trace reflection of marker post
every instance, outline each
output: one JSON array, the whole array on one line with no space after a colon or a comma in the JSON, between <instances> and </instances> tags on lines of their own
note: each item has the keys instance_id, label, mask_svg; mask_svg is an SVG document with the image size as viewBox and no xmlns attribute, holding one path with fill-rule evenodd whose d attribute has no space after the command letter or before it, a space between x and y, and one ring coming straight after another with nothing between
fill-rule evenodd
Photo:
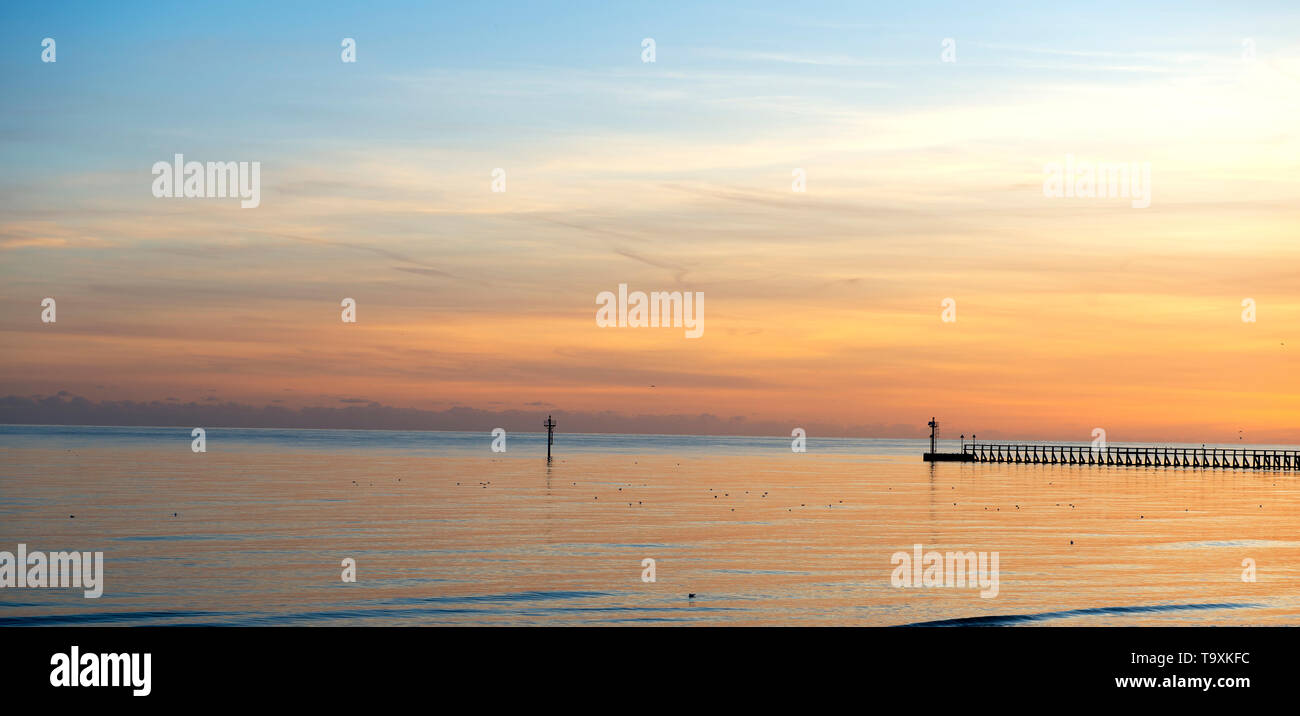
<instances>
[{"instance_id":1,"label":"reflection of marker post","mask_svg":"<svg viewBox=\"0 0 1300 716\"><path fill-rule=\"evenodd\" d=\"M548 435L547 446L547 456L548 464L551 460L551 447L553 443L553 432L556 425L550 415L544 424L547 430Z\"/></svg>"}]
</instances>

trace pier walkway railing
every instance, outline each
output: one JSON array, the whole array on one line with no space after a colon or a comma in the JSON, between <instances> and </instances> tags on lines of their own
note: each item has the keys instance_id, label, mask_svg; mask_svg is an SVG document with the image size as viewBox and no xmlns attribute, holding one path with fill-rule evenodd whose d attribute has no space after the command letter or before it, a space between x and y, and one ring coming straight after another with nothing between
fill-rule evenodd
<instances>
[{"instance_id":1,"label":"pier walkway railing","mask_svg":"<svg viewBox=\"0 0 1300 716\"><path fill-rule=\"evenodd\" d=\"M1073 445L989 442L965 443L961 454L970 456L964 461L996 463L1083 465L1151 466L1253 469L1300 469L1300 450L1287 450L1244 448L1134 447Z\"/></svg>"}]
</instances>

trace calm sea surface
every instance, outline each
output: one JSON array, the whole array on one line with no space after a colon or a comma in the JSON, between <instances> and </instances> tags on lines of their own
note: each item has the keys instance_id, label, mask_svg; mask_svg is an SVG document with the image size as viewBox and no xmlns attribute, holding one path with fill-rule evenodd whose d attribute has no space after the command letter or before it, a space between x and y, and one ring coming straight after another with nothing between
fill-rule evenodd
<instances>
[{"instance_id":1,"label":"calm sea surface","mask_svg":"<svg viewBox=\"0 0 1300 716\"><path fill-rule=\"evenodd\" d=\"M554 463L545 464L545 435L511 433L506 454L492 453L487 433L208 429L206 454L192 453L190 429L0 426L0 549L103 551L104 596L86 600L79 589L0 589L0 625L75 624L357 625L684 624L787 625L895 625L933 622L1076 625L1300 625L1300 475L1257 471L922 463L920 440L808 439L807 454L791 453L790 438L558 435ZM999 592L987 600L972 588L897 588L890 585L893 553L927 550L999 552ZM357 582L340 581L344 557L357 560ZM655 559L657 582L642 582L645 558ZM1242 581L1246 559L1255 560L1256 582Z\"/></svg>"}]
</instances>

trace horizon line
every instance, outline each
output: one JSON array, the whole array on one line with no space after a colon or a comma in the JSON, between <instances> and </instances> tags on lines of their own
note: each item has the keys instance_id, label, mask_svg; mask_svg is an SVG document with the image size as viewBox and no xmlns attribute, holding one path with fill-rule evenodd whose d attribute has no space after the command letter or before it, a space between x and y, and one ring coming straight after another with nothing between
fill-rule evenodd
<instances>
[{"instance_id":1,"label":"horizon line","mask_svg":"<svg viewBox=\"0 0 1300 716\"><path fill-rule=\"evenodd\" d=\"M15 423L0 419L0 427L73 428L141 428L186 430L201 427L207 430L261 430L417 433L446 433L479 434L484 430L414 429L410 428L296 427L214 425L195 426L189 425L101 424L49 423ZM560 433L569 436L615 436L676 438L687 437L710 438L744 438L786 440L793 436L767 434L657 433L590 432ZM1230 443L1167 441L1108 441L1107 445L1113 447L1126 447L1129 443L1137 446L1166 444L1173 445L1230 447L1236 445L1261 449L1272 446L1300 448L1300 443ZM1085 445L1090 443L1084 440L1009 438L977 441L983 443ZM907 437L808 435L806 439L827 440L905 440L926 443L929 437ZM544 436L544 431L511 430L507 433ZM940 441L962 441L959 439L939 438Z\"/></svg>"}]
</instances>

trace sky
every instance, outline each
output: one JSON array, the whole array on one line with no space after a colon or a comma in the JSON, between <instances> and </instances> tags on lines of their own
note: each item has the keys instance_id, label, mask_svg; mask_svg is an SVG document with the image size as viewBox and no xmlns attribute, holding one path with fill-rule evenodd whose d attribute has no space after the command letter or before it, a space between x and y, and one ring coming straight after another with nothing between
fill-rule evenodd
<instances>
[{"instance_id":1,"label":"sky","mask_svg":"<svg viewBox=\"0 0 1300 716\"><path fill-rule=\"evenodd\" d=\"M4 421L23 422L27 406L46 405L40 419L141 421L168 415L254 423L272 414L367 407L370 415L441 414L443 428L556 412L580 424L636 432L812 433L888 437L921 435L933 415L952 433L1088 441L1098 426L1113 440L1300 442L1300 7L1293 3L1088 3L1067 8L1013 3L335 3L107 4L7 2L0 10L0 409ZM260 161L261 205L244 210L237 199L155 198L152 167L180 152L189 161ZM597 296L625 284L632 290L703 292L704 335L689 339L681 328L598 327ZM1145 208L1126 197L1046 196L1050 167L1068 162L1150 167ZM341 321L341 299L356 299L356 323ZM42 322L43 298L57 299L56 322ZM341 60L343 37L355 40L355 63ZM41 61L45 37L55 39L55 62ZM504 170L504 191L493 191L494 169Z\"/></svg>"}]
</instances>

